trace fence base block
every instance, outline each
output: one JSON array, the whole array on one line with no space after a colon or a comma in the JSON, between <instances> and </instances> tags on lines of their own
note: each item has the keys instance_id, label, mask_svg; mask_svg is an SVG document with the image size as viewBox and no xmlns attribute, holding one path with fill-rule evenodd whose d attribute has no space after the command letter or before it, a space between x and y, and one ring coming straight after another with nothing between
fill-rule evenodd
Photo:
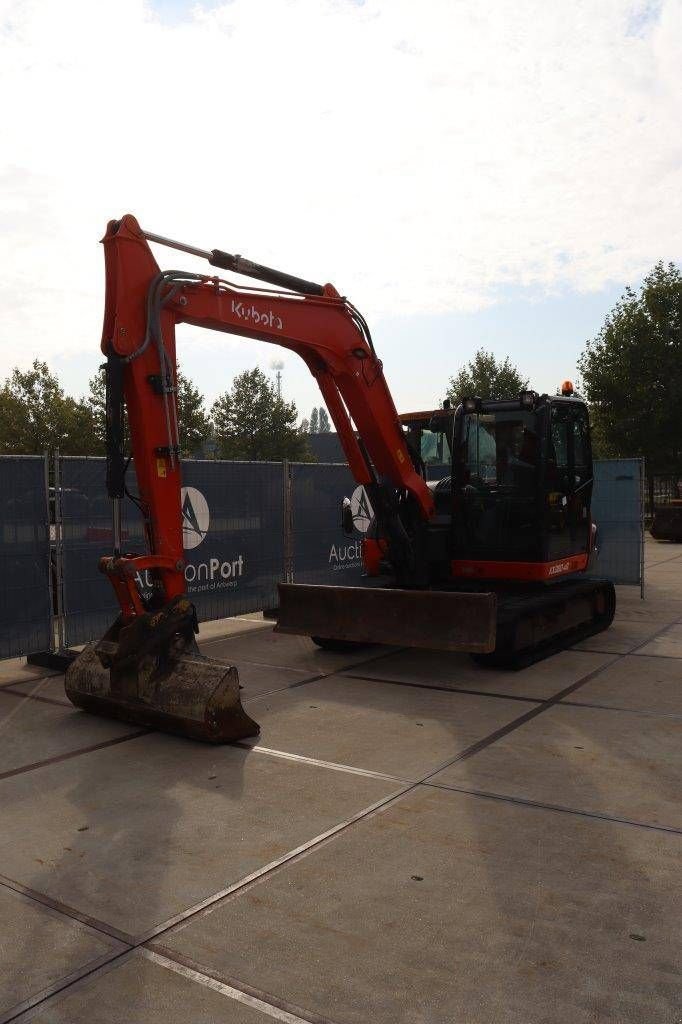
<instances>
[{"instance_id":1,"label":"fence base block","mask_svg":"<svg viewBox=\"0 0 682 1024\"><path fill-rule=\"evenodd\" d=\"M69 648L63 648L56 651L47 651L35 652L27 656L27 663L38 667L52 669L65 672L78 656L80 652Z\"/></svg>"}]
</instances>

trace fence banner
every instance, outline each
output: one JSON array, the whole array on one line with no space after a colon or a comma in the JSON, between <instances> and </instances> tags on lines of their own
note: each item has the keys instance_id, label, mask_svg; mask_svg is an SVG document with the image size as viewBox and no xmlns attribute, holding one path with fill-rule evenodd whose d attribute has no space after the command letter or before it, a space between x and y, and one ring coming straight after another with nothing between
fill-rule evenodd
<instances>
[{"instance_id":1,"label":"fence banner","mask_svg":"<svg viewBox=\"0 0 682 1024\"><path fill-rule=\"evenodd\" d=\"M333 583L341 585L362 585L361 539L369 524L368 512L370 505L364 488L356 486L346 464L297 464L291 466L293 537L293 581L307 583ZM643 509L642 460L638 459L595 460L592 514L599 531L599 556L591 575L607 578L618 584L641 585L643 577L643 548L642 519ZM344 496L352 497L355 528L354 537L348 538L340 528L341 503ZM448 475L449 466L427 466L428 478L434 480Z\"/></svg>"},{"instance_id":2,"label":"fence banner","mask_svg":"<svg viewBox=\"0 0 682 1024\"><path fill-rule=\"evenodd\" d=\"M346 464L303 464L290 464L292 533L292 554L293 583L332 584L343 586L362 585L362 538L368 528L373 513L364 487L357 486ZM355 529L352 536L346 535L341 527L341 508L344 495L351 499Z\"/></svg>"},{"instance_id":3,"label":"fence banner","mask_svg":"<svg viewBox=\"0 0 682 1024\"><path fill-rule=\"evenodd\" d=\"M0 457L1 530L0 535L0 574L2 581L0 592L0 658L8 658L53 648L50 573L50 545L48 521L47 467L45 458L40 456L4 456Z\"/></svg>"},{"instance_id":4,"label":"fence banner","mask_svg":"<svg viewBox=\"0 0 682 1024\"><path fill-rule=\"evenodd\" d=\"M275 606L277 599L276 583L282 578L283 555L284 487L283 466L276 463L245 463L189 460L183 463L182 509L187 591L196 606L200 622ZM112 549L111 504L105 490L106 461L98 458L64 458L60 460L62 529L63 589L66 644L73 645L101 636L118 614L112 586L97 570L99 557ZM123 546L126 552L143 553L145 548L141 515L132 502L124 501ZM135 492L134 469L128 471L130 490ZM148 577L140 581L145 592Z\"/></svg>"},{"instance_id":5,"label":"fence banner","mask_svg":"<svg viewBox=\"0 0 682 1024\"><path fill-rule=\"evenodd\" d=\"M591 575L607 578L616 584L643 585L643 532L644 468L643 459L628 459L600 460L594 461L594 486L592 500L592 519L597 524L599 554Z\"/></svg>"}]
</instances>

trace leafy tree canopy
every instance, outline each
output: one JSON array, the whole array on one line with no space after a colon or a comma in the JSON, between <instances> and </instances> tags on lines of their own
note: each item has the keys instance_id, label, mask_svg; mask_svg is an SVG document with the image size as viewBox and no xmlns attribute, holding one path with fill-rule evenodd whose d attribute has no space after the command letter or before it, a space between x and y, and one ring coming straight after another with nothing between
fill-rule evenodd
<instances>
[{"instance_id":1,"label":"leafy tree canopy","mask_svg":"<svg viewBox=\"0 0 682 1024\"><path fill-rule=\"evenodd\" d=\"M484 400L493 400L513 398L528 387L528 380L523 378L518 369L511 364L509 356L502 361L497 359L494 354L481 348L477 351L472 360L460 369L458 373L449 380L447 395L455 405L464 397L479 397Z\"/></svg>"},{"instance_id":2,"label":"leafy tree canopy","mask_svg":"<svg viewBox=\"0 0 682 1024\"><path fill-rule=\"evenodd\" d=\"M309 419L303 419L300 429L302 433L326 433L331 431L330 419L326 409L322 406L313 408Z\"/></svg>"},{"instance_id":3,"label":"leafy tree canopy","mask_svg":"<svg viewBox=\"0 0 682 1024\"><path fill-rule=\"evenodd\" d=\"M219 457L227 459L258 460L283 460L309 461L311 457L305 436L296 428L297 413L296 406L281 399L269 379L259 368L244 372L235 377L232 387L216 400L211 410Z\"/></svg>"},{"instance_id":4,"label":"leafy tree canopy","mask_svg":"<svg viewBox=\"0 0 682 1024\"><path fill-rule=\"evenodd\" d=\"M49 369L46 363L35 359L28 370L15 368L0 389L0 448L4 453L25 454L40 454L47 449L59 448L61 452L74 455L89 454L92 450L92 416L87 403L73 399L65 394L56 376Z\"/></svg>"},{"instance_id":5,"label":"leafy tree canopy","mask_svg":"<svg viewBox=\"0 0 682 1024\"><path fill-rule=\"evenodd\" d=\"M178 369L177 377L178 395L178 424L182 457L191 457L197 455L202 445L211 435L211 421L205 409L203 397L190 379ZM105 372L102 367L89 383L89 395L86 402L92 416L93 426L93 439L89 445L89 454L102 454L105 450L106 422L106 393Z\"/></svg>"},{"instance_id":6,"label":"leafy tree canopy","mask_svg":"<svg viewBox=\"0 0 682 1024\"><path fill-rule=\"evenodd\" d=\"M595 447L599 455L610 457L644 456L652 472L678 472L682 459L682 417L678 406L682 379L682 276L676 265L659 262L645 278L638 293L629 288L607 317L597 337L587 343L579 364L585 394L590 403Z\"/></svg>"}]
</instances>

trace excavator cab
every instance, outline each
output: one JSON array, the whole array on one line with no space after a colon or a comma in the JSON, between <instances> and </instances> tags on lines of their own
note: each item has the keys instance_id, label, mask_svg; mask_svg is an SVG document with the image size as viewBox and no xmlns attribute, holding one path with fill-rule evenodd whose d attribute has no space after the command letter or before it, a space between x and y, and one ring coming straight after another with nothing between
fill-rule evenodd
<instances>
[{"instance_id":1,"label":"excavator cab","mask_svg":"<svg viewBox=\"0 0 682 1024\"><path fill-rule=\"evenodd\" d=\"M485 402L466 398L453 419L453 462L450 486L453 503L459 514L453 516L453 552L458 575L508 579L525 572L525 578L536 578L557 561L571 559L575 571L586 568L591 542L592 459L588 411L583 401L573 396L541 396L527 390L517 400Z\"/></svg>"}]
</instances>

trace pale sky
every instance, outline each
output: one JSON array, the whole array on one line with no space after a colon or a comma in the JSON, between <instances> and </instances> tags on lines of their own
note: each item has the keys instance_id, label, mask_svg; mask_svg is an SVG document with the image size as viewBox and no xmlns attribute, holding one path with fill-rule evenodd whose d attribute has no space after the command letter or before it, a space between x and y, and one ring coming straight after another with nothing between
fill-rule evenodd
<instances>
[{"instance_id":1,"label":"pale sky","mask_svg":"<svg viewBox=\"0 0 682 1024\"><path fill-rule=\"evenodd\" d=\"M512 359L540 391L575 373L575 360L627 283L635 285L658 259L680 261L682 243L682 0L420 0L234 0L228 3L160 0L0 0L0 180L0 377L38 355L55 367L70 394L82 394L98 363L104 280L100 239L108 220L132 211L146 229L206 248L221 248L314 280L331 281L362 310L369 322L399 409L429 407L442 396L448 378L482 345ZM183 368L211 400L230 385L235 372L284 357L284 392L305 416L320 401L314 381L297 357L266 345L190 328L179 329L179 352ZM207 265L171 250L155 250L162 268L205 269Z\"/></svg>"}]
</instances>

